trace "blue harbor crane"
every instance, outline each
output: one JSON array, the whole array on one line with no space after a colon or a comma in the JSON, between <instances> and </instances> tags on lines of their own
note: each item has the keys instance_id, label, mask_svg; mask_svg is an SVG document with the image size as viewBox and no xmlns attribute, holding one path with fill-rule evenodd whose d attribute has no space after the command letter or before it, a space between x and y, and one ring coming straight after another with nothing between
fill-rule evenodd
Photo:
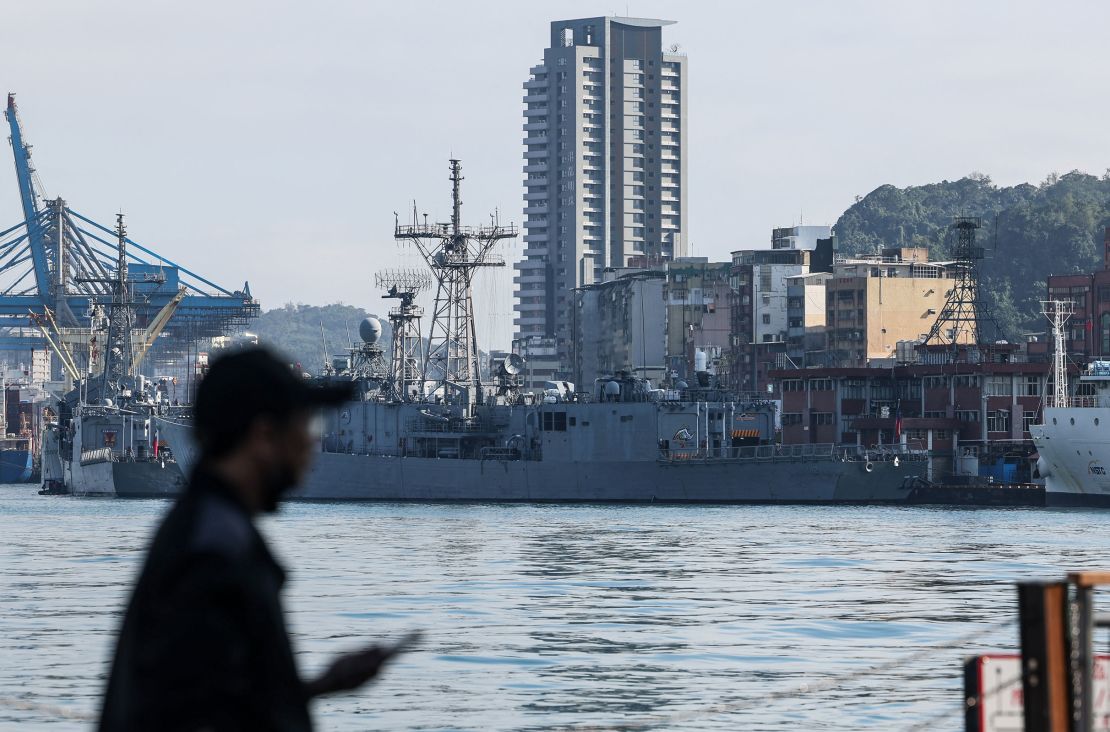
<instances>
[{"instance_id":1,"label":"blue harbor crane","mask_svg":"<svg viewBox=\"0 0 1110 732\"><path fill-rule=\"evenodd\" d=\"M47 198L31 161L31 145L26 142L13 94L8 95L6 111L24 220L0 232L0 350L22 350L47 347L34 325L43 317L52 317L60 328L89 328L99 302L112 297L111 283L117 275L121 250L115 231L74 210L61 198ZM134 327L145 328L172 299L179 298L179 305L152 350L153 358L168 362L187 354L200 340L233 333L245 327L259 312L259 304L252 296L247 282L240 291L225 288L128 238L123 252L133 293Z\"/></svg>"}]
</instances>

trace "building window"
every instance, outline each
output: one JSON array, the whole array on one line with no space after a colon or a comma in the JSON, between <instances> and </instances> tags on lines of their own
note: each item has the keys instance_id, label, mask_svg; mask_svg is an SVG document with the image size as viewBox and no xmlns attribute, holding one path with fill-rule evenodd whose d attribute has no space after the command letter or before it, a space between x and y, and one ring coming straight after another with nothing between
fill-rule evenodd
<instances>
[{"instance_id":1,"label":"building window","mask_svg":"<svg viewBox=\"0 0 1110 732\"><path fill-rule=\"evenodd\" d=\"M894 385L887 383L872 383L871 388L871 400L895 401L895 394Z\"/></svg>"},{"instance_id":2,"label":"building window","mask_svg":"<svg viewBox=\"0 0 1110 732\"><path fill-rule=\"evenodd\" d=\"M1005 410L992 410L987 412L987 426L988 432L1008 432L1010 429L1010 413Z\"/></svg>"},{"instance_id":3,"label":"building window","mask_svg":"<svg viewBox=\"0 0 1110 732\"><path fill-rule=\"evenodd\" d=\"M985 391L987 396L1011 396L1011 380L1009 376L991 375L986 378Z\"/></svg>"},{"instance_id":4,"label":"building window","mask_svg":"<svg viewBox=\"0 0 1110 732\"><path fill-rule=\"evenodd\" d=\"M1024 396L1041 396L1041 383L1039 375L1027 375L1025 379Z\"/></svg>"},{"instance_id":5,"label":"building window","mask_svg":"<svg viewBox=\"0 0 1110 732\"><path fill-rule=\"evenodd\" d=\"M1023 431L1027 433L1030 432L1031 425L1037 424L1037 411L1025 411L1023 415Z\"/></svg>"},{"instance_id":6,"label":"building window","mask_svg":"<svg viewBox=\"0 0 1110 732\"><path fill-rule=\"evenodd\" d=\"M866 381L862 380L848 380L843 383L842 390L842 398L849 399L865 399Z\"/></svg>"},{"instance_id":7,"label":"building window","mask_svg":"<svg viewBox=\"0 0 1110 732\"><path fill-rule=\"evenodd\" d=\"M782 413L782 423L784 427L789 426L796 426L802 424L802 417L801 413Z\"/></svg>"},{"instance_id":8,"label":"building window","mask_svg":"<svg viewBox=\"0 0 1110 732\"><path fill-rule=\"evenodd\" d=\"M762 323L765 324L770 324L771 320L770 319L770 314L763 314L762 317Z\"/></svg>"},{"instance_id":9,"label":"building window","mask_svg":"<svg viewBox=\"0 0 1110 732\"><path fill-rule=\"evenodd\" d=\"M978 423L980 420L980 410L960 410L956 412L956 417L959 421L967 423Z\"/></svg>"},{"instance_id":10,"label":"building window","mask_svg":"<svg viewBox=\"0 0 1110 732\"><path fill-rule=\"evenodd\" d=\"M1104 312L1100 317L1101 347L1101 355L1110 355L1110 312Z\"/></svg>"},{"instance_id":11,"label":"building window","mask_svg":"<svg viewBox=\"0 0 1110 732\"><path fill-rule=\"evenodd\" d=\"M815 426L830 425L834 424L834 415L830 412L816 412L812 414L813 423Z\"/></svg>"},{"instance_id":12,"label":"building window","mask_svg":"<svg viewBox=\"0 0 1110 732\"><path fill-rule=\"evenodd\" d=\"M922 394L922 387L921 380L903 381L899 382L898 386L899 398L906 400L917 400L921 398Z\"/></svg>"},{"instance_id":13,"label":"building window","mask_svg":"<svg viewBox=\"0 0 1110 732\"><path fill-rule=\"evenodd\" d=\"M826 378L809 379L809 387L810 391L824 391L833 390L832 379Z\"/></svg>"},{"instance_id":14,"label":"building window","mask_svg":"<svg viewBox=\"0 0 1110 732\"><path fill-rule=\"evenodd\" d=\"M923 417L927 419L946 419L947 415L946 411L942 410L937 411L924 411Z\"/></svg>"},{"instance_id":15,"label":"building window","mask_svg":"<svg viewBox=\"0 0 1110 732\"><path fill-rule=\"evenodd\" d=\"M803 382L799 379L786 379L781 382L782 384L781 388L783 392L798 392L803 390Z\"/></svg>"},{"instance_id":16,"label":"building window","mask_svg":"<svg viewBox=\"0 0 1110 732\"><path fill-rule=\"evenodd\" d=\"M956 388L975 388L979 387L979 375L957 375L953 377L953 383Z\"/></svg>"},{"instance_id":17,"label":"building window","mask_svg":"<svg viewBox=\"0 0 1110 732\"><path fill-rule=\"evenodd\" d=\"M946 377L942 375L933 375L931 376L925 376L923 380L925 389L947 388Z\"/></svg>"}]
</instances>

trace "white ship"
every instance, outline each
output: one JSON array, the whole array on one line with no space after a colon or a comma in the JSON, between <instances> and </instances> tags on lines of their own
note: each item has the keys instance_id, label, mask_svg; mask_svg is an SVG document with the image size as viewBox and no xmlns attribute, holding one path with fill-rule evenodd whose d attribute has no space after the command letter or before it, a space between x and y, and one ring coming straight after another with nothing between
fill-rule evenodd
<instances>
[{"instance_id":1,"label":"white ship","mask_svg":"<svg viewBox=\"0 0 1110 732\"><path fill-rule=\"evenodd\" d=\"M1064 344L1064 325L1071 312L1071 303L1058 301L1045 302L1045 314L1052 320L1055 339L1053 390L1043 410L1042 424L1032 426L1030 431L1039 454L1037 468L1045 483L1046 506L1110 506L1110 361L1093 361L1080 377L1074 394L1069 393Z\"/></svg>"}]
</instances>

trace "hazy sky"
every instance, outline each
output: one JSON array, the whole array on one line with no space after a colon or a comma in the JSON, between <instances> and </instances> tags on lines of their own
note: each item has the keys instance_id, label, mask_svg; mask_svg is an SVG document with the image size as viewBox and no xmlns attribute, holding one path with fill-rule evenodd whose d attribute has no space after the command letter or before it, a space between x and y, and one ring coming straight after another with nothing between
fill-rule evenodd
<instances>
[{"instance_id":1,"label":"hazy sky","mask_svg":"<svg viewBox=\"0 0 1110 732\"><path fill-rule=\"evenodd\" d=\"M413 198L435 220L448 216L447 158L453 153L464 161L464 219L477 224L499 207L503 219L522 221L522 83L543 52L552 20L612 14L674 19L664 36L689 54L689 229L694 255L724 258L733 249L766 245L772 226L831 223L854 199L887 182L900 186L952 179L980 170L1006 186L1077 168L1100 175L1110 164L1110 43L1110 2L874 1L870 2L409 2L236 0L173 2L145 0L5 0L0 35L0 78L15 92L36 166L49 194L105 224L123 208L133 238L228 287L247 281L265 309L289 302L344 302L383 311L371 277L379 269L419 262L392 241L393 211L410 212ZM482 347L506 346L511 330L511 267L478 283ZM0 190L0 229L22 217L11 164ZM523 250L519 242L505 249L510 262Z\"/></svg>"}]
</instances>

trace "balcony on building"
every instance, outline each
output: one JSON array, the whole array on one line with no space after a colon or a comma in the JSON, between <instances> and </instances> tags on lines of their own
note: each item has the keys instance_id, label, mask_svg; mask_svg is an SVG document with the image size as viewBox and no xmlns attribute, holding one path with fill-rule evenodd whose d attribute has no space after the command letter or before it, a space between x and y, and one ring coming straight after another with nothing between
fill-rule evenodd
<instances>
[{"instance_id":1,"label":"balcony on building","mask_svg":"<svg viewBox=\"0 0 1110 732\"><path fill-rule=\"evenodd\" d=\"M538 109L524 109L524 117L539 117L546 118L548 114L548 108L540 108Z\"/></svg>"},{"instance_id":2,"label":"balcony on building","mask_svg":"<svg viewBox=\"0 0 1110 732\"><path fill-rule=\"evenodd\" d=\"M523 98L523 102L527 104L536 104L541 103L546 104L548 101L548 93L531 93L525 95Z\"/></svg>"},{"instance_id":3,"label":"balcony on building","mask_svg":"<svg viewBox=\"0 0 1110 732\"><path fill-rule=\"evenodd\" d=\"M523 167L523 172L528 173L537 173L542 172L546 173L548 170L548 166L546 162L533 162Z\"/></svg>"},{"instance_id":4,"label":"balcony on building","mask_svg":"<svg viewBox=\"0 0 1110 732\"><path fill-rule=\"evenodd\" d=\"M549 129L549 124L546 118L525 123L522 127L522 130L526 132L541 131L545 131Z\"/></svg>"}]
</instances>

